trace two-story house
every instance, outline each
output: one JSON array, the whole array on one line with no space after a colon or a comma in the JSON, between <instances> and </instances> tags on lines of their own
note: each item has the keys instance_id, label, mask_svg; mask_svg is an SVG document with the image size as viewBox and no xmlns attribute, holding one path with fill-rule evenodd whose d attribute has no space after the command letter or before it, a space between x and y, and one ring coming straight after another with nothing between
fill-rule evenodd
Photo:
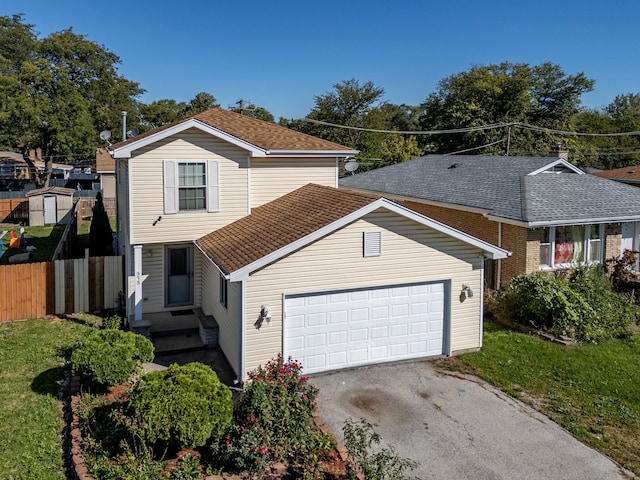
<instances>
[{"instance_id":1,"label":"two-story house","mask_svg":"<svg viewBox=\"0 0 640 480\"><path fill-rule=\"evenodd\" d=\"M182 328L183 313L197 309L220 325L218 343L241 382L246 372L281 353L302 360L306 373L387 361L455 353L481 347L482 273L485 258L505 258L509 253L377 196L337 190L339 162L358 152L346 147L222 109L213 109L123 141L108 148L115 160L119 226L118 241L126 263L128 320L133 329L154 331L160 327L158 319L169 314L174 329Z\"/></svg>"}]
</instances>

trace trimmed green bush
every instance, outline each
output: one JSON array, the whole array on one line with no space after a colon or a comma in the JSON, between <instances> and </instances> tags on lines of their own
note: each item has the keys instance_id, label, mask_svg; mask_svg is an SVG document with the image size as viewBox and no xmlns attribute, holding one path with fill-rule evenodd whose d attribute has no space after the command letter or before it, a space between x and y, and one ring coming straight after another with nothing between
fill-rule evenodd
<instances>
[{"instance_id":1,"label":"trimmed green bush","mask_svg":"<svg viewBox=\"0 0 640 480\"><path fill-rule=\"evenodd\" d=\"M153 360L153 345L148 339L140 335L114 329L107 329L94 332L78 347L74 351L71 357L71 363L73 371L79 374L92 383L102 386L113 386L122 384L128 381L134 373L138 371L143 363Z\"/></svg>"},{"instance_id":2,"label":"trimmed green bush","mask_svg":"<svg viewBox=\"0 0 640 480\"><path fill-rule=\"evenodd\" d=\"M194 448L202 446L210 439L216 441L228 431L233 422L233 404L230 390L221 383L211 368L201 363L194 362L182 366L175 364L170 366L167 370L150 373L141 378L131 391L129 403L129 416L132 420L131 426L133 434L149 447L164 446L178 448Z\"/></svg>"},{"instance_id":3,"label":"trimmed green bush","mask_svg":"<svg viewBox=\"0 0 640 480\"><path fill-rule=\"evenodd\" d=\"M573 270L566 279L557 277L547 272L539 272L529 275L520 275L514 278L507 287L489 302L488 309L499 320L507 320L545 330L558 335L565 335L583 341L597 341L608 338L626 335L629 327L636 319L636 311L632 301L626 296L612 292L611 285L602 269L597 267L580 267Z\"/></svg>"}]
</instances>

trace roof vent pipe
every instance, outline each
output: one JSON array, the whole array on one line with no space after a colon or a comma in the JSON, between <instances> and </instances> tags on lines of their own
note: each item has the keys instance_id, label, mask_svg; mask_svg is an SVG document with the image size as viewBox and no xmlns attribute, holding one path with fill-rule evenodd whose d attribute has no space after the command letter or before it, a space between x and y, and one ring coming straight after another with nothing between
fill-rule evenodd
<instances>
[{"instance_id":1,"label":"roof vent pipe","mask_svg":"<svg viewBox=\"0 0 640 480\"><path fill-rule=\"evenodd\" d=\"M127 133L126 135L127 129L126 130L127 120L127 113L126 111L122 111L121 113L122 117L122 141L125 141L127 138Z\"/></svg>"}]
</instances>

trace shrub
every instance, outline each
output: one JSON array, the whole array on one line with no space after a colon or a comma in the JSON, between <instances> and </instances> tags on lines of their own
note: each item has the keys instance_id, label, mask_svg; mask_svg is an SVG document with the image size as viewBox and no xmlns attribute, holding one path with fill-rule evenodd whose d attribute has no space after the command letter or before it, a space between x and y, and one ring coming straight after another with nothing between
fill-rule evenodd
<instances>
[{"instance_id":1,"label":"shrub","mask_svg":"<svg viewBox=\"0 0 640 480\"><path fill-rule=\"evenodd\" d=\"M110 315L104 318L103 319L102 328L105 329L116 329L116 330L121 328L123 323L123 319L120 315L114 314L115 315Z\"/></svg>"},{"instance_id":2,"label":"shrub","mask_svg":"<svg viewBox=\"0 0 640 480\"><path fill-rule=\"evenodd\" d=\"M343 427L343 433L347 450L351 460L351 468L362 472L366 480L402 480L409 478L404 476L404 471L408 469L414 470L418 464L413 460L400 457L392 446L374 451L374 447L380 443L381 437L374 429L374 425L361 418L358 424L348 418Z\"/></svg>"},{"instance_id":3,"label":"shrub","mask_svg":"<svg viewBox=\"0 0 640 480\"><path fill-rule=\"evenodd\" d=\"M270 443L270 450L274 458L280 461L292 460L303 456L310 448L310 443L313 444L317 434L312 415L317 406L315 402L318 390L309 383L307 377L302 376L302 364L291 359L285 362L280 354L276 359L269 361L264 367L260 367L248 374L249 382L241 398L237 416L239 424L252 429L257 425L265 431L277 433Z\"/></svg>"},{"instance_id":4,"label":"shrub","mask_svg":"<svg viewBox=\"0 0 640 480\"><path fill-rule=\"evenodd\" d=\"M276 359L269 361L265 367L260 367L248 374L249 380L243 392L235 413L236 427L222 443L213 446L214 457L219 458L226 466L239 470L259 471L269 461L278 461L289 465L302 464L309 469L315 468L317 464L317 455L323 452L326 441L313 422L313 413L317 407L315 400L318 390L309 383L307 378L301 375L302 367L298 362L291 359L285 362L280 354Z\"/></svg>"},{"instance_id":5,"label":"shrub","mask_svg":"<svg viewBox=\"0 0 640 480\"><path fill-rule=\"evenodd\" d=\"M178 448L194 448L202 446L211 438L216 441L227 432L233 421L233 404L230 390L220 382L217 376L210 367L200 363L190 363L182 366L175 364L170 366L167 370L154 372L145 375L132 389L129 402L129 415L132 420L130 428L133 436L149 447L153 447L157 445Z\"/></svg>"},{"instance_id":6,"label":"shrub","mask_svg":"<svg viewBox=\"0 0 640 480\"><path fill-rule=\"evenodd\" d=\"M505 289L489 302L488 309L500 320L507 320L545 330L553 334L564 335L586 341L597 341L602 339L626 334L628 326L635 321L635 310L628 297L612 292L610 283L607 279L604 271L598 267L580 267L573 270L566 279L557 277L547 272L516 276Z\"/></svg>"},{"instance_id":7,"label":"shrub","mask_svg":"<svg viewBox=\"0 0 640 480\"><path fill-rule=\"evenodd\" d=\"M114 386L124 383L130 379L132 375L138 371L143 363L153 360L153 345L148 339L138 334L112 329L105 329L93 333L78 347L74 351L71 357L72 369L92 383L102 386Z\"/></svg>"},{"instance_id":8,"label":"shrub","mask_svg":"<svg viewBox=\"0 0 640 480\"><path fill-rule=\"evenodd\" d=\"M102 194L99 191L96 195L96 201L92 209L92 220L90 226L89 236L90 256L96 256L109 255L113 254L112 246L113 238L113 234L108 216L105 210L102 198Z\"/></svg>"}]
</instances>

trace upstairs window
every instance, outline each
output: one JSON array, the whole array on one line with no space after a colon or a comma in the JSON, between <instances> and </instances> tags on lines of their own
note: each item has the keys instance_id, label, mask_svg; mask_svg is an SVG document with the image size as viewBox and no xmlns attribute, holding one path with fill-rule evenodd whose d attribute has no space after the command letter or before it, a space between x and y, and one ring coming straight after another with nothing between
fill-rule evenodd
<instances>
[{"instance_id":1,"label":"upstairs window","mask_svg":"<svg viewBox=\"0 0 640 480\"><path fill-rule=\"evenodd\" d=\"M167 160L164 164L164 214L172 214L180 212L198 211L215 212L219 211L218 161L188 161L182 162Z\"/></svg>"}]
</instances>

